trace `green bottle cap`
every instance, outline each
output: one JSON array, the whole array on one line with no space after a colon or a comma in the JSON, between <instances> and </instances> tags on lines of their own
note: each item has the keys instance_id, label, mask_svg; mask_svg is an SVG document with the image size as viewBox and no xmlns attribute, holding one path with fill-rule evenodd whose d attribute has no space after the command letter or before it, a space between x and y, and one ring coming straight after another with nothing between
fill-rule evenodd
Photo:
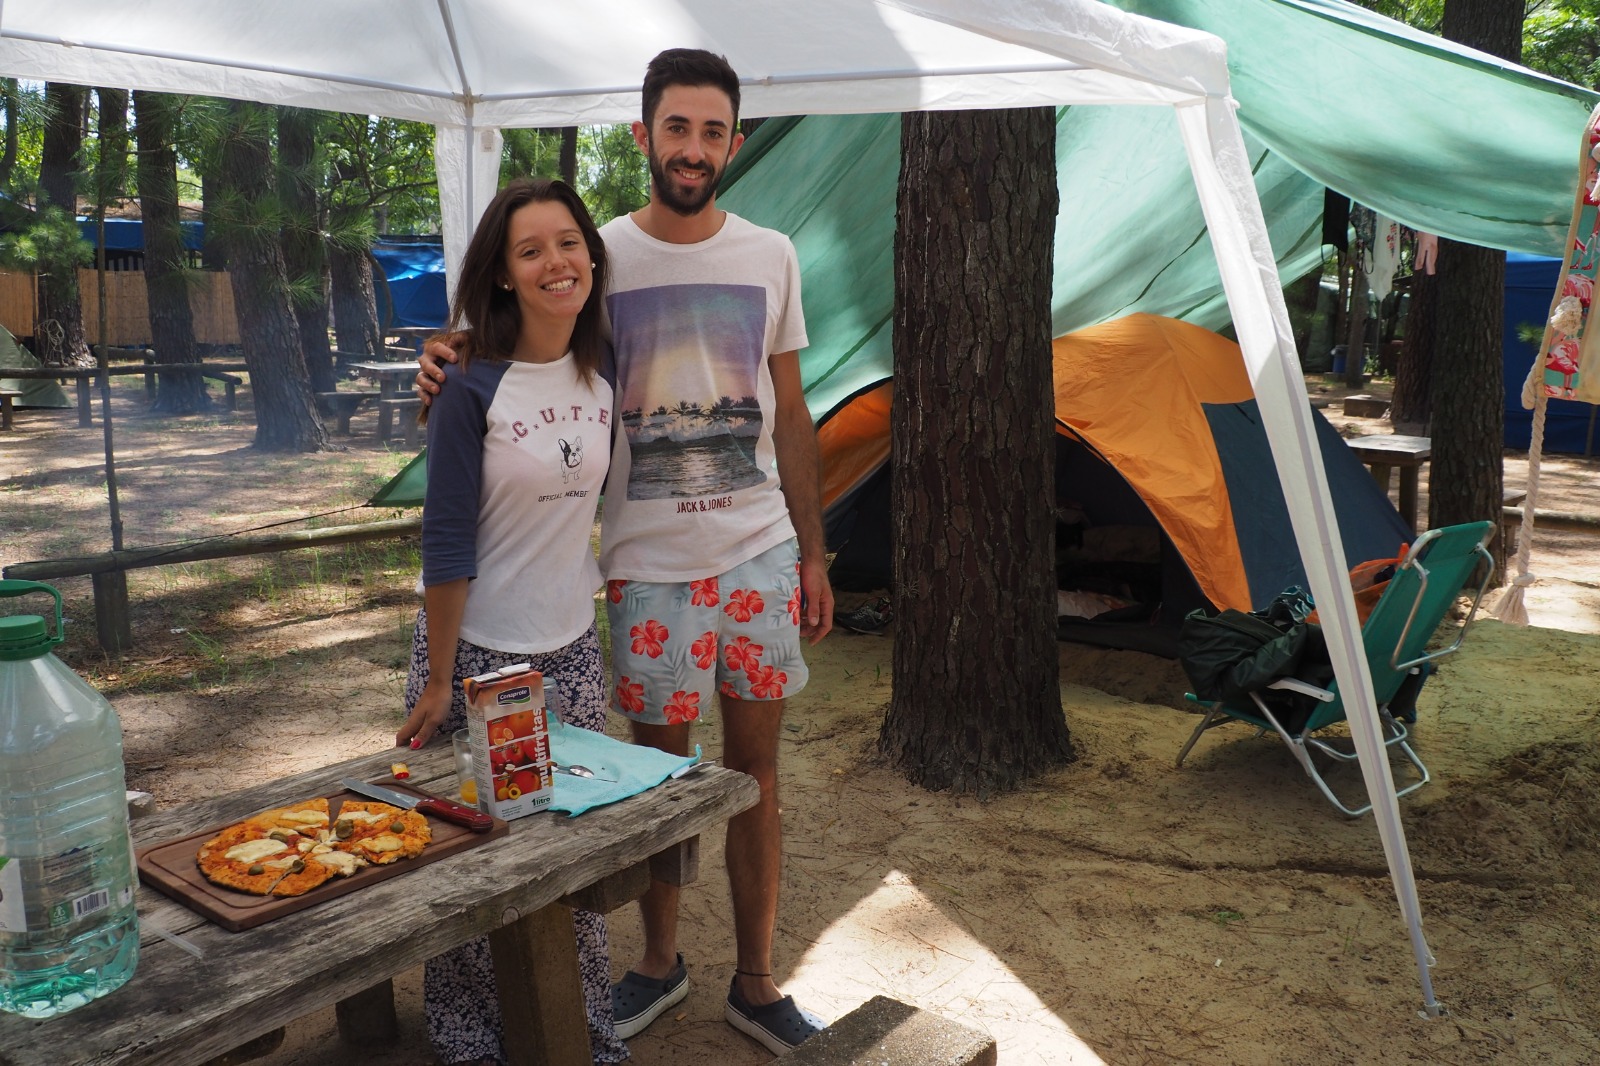
<instances>
[{"instance_id":1,"label":"green bottle cap","mask_svg":"<svg viewBox=\"0 0 1600 1066\"><path fill-rule=\"evenodd\" d=\"M0 661L13 661L30 659L45 655L58 641L49 637L45 619L37 615L14 615L0 618Z\"/></svg>"}]
</instances>

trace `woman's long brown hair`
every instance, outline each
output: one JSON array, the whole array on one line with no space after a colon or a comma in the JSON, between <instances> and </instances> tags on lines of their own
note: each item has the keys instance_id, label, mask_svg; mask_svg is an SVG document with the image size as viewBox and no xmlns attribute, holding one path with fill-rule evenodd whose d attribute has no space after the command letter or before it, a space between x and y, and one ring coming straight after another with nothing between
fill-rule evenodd
<instances>
[{"instance_id":1,"label":"woman's long brown hair","mask_svg":"<svg viewBox=\"0 0 1600 1066\"><path fill-rule=\"evenodd\" d=\"M605 246L580 195L562 180L517 178L500 191L484 211L464 256L446 331L433 339L448 340L459 337L460 366L464 369L472 358L509 359L518 341L523 320L515 292L501 288L511 216L522 207L535 202L559 203L567 208L578 225L593 264L591 291L574 324L571 346L580 375L587 383L600 367L605 349L603 300L608 271ZM419 421L425 421L428 407L424 406Z\"/></svg>"}]
</instances>

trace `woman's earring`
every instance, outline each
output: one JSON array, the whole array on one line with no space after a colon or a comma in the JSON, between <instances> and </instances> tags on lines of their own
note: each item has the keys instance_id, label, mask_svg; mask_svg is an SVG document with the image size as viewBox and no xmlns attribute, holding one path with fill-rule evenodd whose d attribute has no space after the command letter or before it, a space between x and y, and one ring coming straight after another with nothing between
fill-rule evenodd
<instances>
[{"instance_id":1,"label":"woman's earring","mask_svg":"<svg viewBox=\"0 0 1600 1066\"><path fill-rule=\"evenodd\" d=\"M502 288L507 291L512 291L512 285L508 283L502 283Z\"/></svg>"}]
</instances>

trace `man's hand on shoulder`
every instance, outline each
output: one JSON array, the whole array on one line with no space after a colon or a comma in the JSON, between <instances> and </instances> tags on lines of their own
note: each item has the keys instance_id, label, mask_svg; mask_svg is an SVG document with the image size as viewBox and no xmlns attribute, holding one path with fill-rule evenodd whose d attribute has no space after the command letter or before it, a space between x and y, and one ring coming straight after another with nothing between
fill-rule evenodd
<instances>
[{"instance_id":1,"label":"man's hand on shoulder","mask_svg":"<svg viewBox=\"0 0 1600 1066\"><path fill-rule=\"evenodd\" d=\"M419 358L421 368L415 378L415 391L425 407L431 405L432 397L440 391L445 380L444 363L456 363L459 358L458 350L465 344L467 336L466 332L455 332L427 342Z\"/></svg>"}]
</instances>

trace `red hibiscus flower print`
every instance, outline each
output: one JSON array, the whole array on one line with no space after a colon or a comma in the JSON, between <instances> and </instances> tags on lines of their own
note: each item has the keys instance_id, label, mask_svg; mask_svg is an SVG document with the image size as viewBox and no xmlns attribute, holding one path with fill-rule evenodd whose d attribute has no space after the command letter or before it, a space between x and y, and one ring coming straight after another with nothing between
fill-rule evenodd
<instances>
[{"instance_id":1,"label":"red hibiscus flower print","mask_svg":"<svg viewBox=\"0 0 1600 1066\"><path fill-rule=\"evenodd\" d=\"M710 669L716 661L717 644L715 632L708 631L691 644L691 653L695 659L696 666L703 670Z\"/></svg>"},{"instance_id":2,"label":"red hibiscus flower print","mask_svg":"<svg viewBox=\"0 0 1600 1066\"><path fill-rule=\"evenodd\" d=\"M616 696L619 707L626 712L635 713L643 712L643 685L632 681L624 675L616 686Z\"/></svg>"},{"instance_id":3,"label":"red hibiscus flower print","mask_svg":"<svg viewBox=\"0 0 1600 1066\"><path fill-rule=\"evenodd\" d=\"M607 592L610 603L620 603L622 599L623 589L627 582L626 580L611 580L607 582Z\"/></svg>"},{"instance_id":4,"label":"red hibiscus flower print","mask_svg":"<svg viewBox=\"0 0 1600 1066\"><path fill-rule=\"evenodd\" d=\"M765 604L757 590L736 589L730 594L728 604L725 608L725 612L739 622L749 622L754 615L763 611Z\"/></svg>"},{"instance_id":5,"label":"red hibiscus flower print","mask_svg":"<svg viewBox=\"0 0 1600 1066\"><path fill-rule=\"evenodd\" d=\"M748 671L747 676L750 682L752 695L758 699L779 699L783 697L783 686L787 681L787 673L777 670L774 666L767 665Z\"/></svg>"},{"instance_id":6,"label":"red hibiscus flower print","mask_svg":"<svg viewBox=\"0 0 1600 1066\"><path fill-rule=\"evenodd\" d=\"M740 695L730 682L724 680L719 687L720 694L732 699L741 699Z\"/></svg>"},{"instance_id":7,"label":"red hibiscus flower print","mask_svg":"<svg viewBox=\"0 0 1600 1066\"><path fill-rule=\"evenodd\" d=\"M696 606L715 607L720 599L719 580L716 576L707 579L691 581L691 603Z\"/></svg>"},{"instance_id":8,"label":"red hibiscus flower print","mask_svg":"<svg viewBox=\"0 0 1600 1066\"><path fill-rule=\"evenodd\" d=\"M687 693L681 690L673 693L663 711L668 724L678 724L692 722L699 717L699 693Z\"/></svg>"},{"instance_id":9,"label":"red hibiscus flower print","mask_svg":"<svg viewBox=\"0 0 1600 1066\"><path fill-rule=\"evenodd\" d=\"M658 658L663 653L663 643L669 638L669 630L657 620L651 619L629 629L632 640L631 648L634 654L645 654L652 658Z\"/></svg>"},{"instance_id":10,"label":"red hibiscus flower print","mask_svg":"<svg viewBox=\"0 0 1600 1066\"><path fill-rule=\"evenodd\" d=\"M797 587L789 599L787 605L787 609L792 623L798 626L800 623L800 610L802 598L802 589Z\"/></svg>"},{"instance_id":11,"label":"red hibiscus flower print","mask_svg":"<svg viewBox=\"0 0 1600 1066\"><path fill-rule=\"evenodd\" d=\"M744 636L739 636L725 649L725 663L731 669L748 673L760 666L759 660L764 651L764 646L754 643Z\"/></svg>"}]
</instances>

